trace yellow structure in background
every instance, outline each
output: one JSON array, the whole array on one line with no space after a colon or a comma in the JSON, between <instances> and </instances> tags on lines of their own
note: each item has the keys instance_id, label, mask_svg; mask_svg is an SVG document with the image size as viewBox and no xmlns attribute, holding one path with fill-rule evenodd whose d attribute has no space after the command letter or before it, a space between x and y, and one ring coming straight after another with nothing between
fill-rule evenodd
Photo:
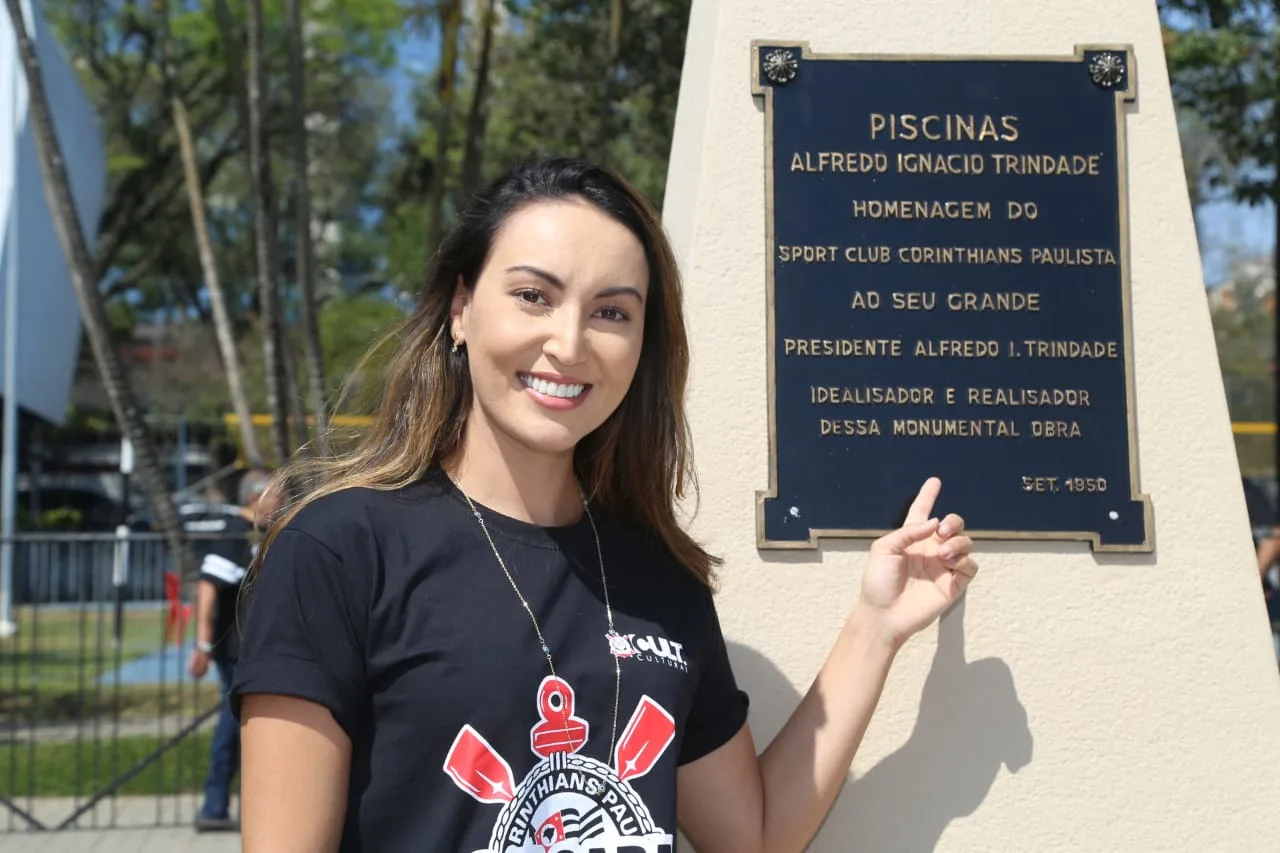
<instances>
[{"instance_id":1,"label":"yellow structure in background","mask_svg":"<svg viewBox=\"0 0 1280 853\"><path fill-rule=\"evenodd\" d=\"M267 464L273 468L279 463L272 456L271 441L268 432L273 420L269 414L253 414L252 425L258 433L259 444ZM233 413L226 413L223 419L230 439L235 442L236 454L235 464L239 467L246 467L248 463L240 437L238 417ZM368 427L372 422L372 417L361 415L336 415L330 418L331 427L356 431ZM310 427L314 422L314 418L308 416L305 421ZM334 440L341 441L341 436L336 436Z\"/></svg>"}]
</instances>

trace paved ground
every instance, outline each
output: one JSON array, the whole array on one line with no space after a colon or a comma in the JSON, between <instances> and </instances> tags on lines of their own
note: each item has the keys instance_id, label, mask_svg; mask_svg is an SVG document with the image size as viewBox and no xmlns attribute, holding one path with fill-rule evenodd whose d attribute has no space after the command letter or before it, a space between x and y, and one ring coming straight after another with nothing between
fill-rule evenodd
<instances>
[{"instance_id":1,"label":"paved ground","mask_svg":"<svg viewBox=\"0 0 1280 853\"><path fill-rule=\"evenodd\" d=\"M241 849L237 833L213 833L197 835L191 827L197 805L197 797L166 797L119 798L116 802L114 817L115 828L93 829L93 815L87 814L79 820L83 828L54 832L3 831L10 825L7 816L0 820L0 852L5 853L238 853ZM55 825L76 809L71 799L40 799L32 803L32 815L47 825ZM110 804L102 804L98 810L98 826L105 827L113 821ZM21 825L15 820L13 826L17 830ZM17 804L26 809L25 800Z\"/></svg>"},{"instance_id":2,"label":"paved ground","mask_svg":"<svg viewBox=\"0 0 1280 853\"><path fill-rule=\"evenodd\" d=\"M208 834L196 835L189 829L168 828L164 829L130 830L71 831L33 835L12 835L0 834L0 849L7 853L240 853L239 835L233 834Z\"/></svg>"}]
</instances>

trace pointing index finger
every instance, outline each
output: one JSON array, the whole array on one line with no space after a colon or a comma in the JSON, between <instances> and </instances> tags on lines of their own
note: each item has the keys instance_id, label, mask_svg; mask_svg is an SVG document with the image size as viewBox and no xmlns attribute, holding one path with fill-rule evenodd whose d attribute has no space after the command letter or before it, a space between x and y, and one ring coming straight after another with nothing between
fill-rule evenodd
<instances>
[{"instance_id":1,"label":"pointing index finger","mask_svg":"<svg viewBox=\"0 0 1280 853\"><path fill-rule=\"evenodd\" d=\"M941 480L936 477L931 477L925 482L910 508L905 519L905 525L916 524L929 520L935 502L941 488Z\"/></svg>"}]
</instances>

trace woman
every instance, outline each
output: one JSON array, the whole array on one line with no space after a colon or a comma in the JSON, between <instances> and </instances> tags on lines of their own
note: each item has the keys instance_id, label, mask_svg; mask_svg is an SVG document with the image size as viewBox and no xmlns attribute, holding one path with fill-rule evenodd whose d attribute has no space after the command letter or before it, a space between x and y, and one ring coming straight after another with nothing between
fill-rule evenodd
<instances>
[{"instance_id":1,"label":"woman","mask_svg":"<svg viewBox=\"0 0 1280 853\"><path fill-rule=\"evenodd\" d=\"M640 197L617 178L581 161L553 160L517 169L481 194L439 251L417 311L400 333L373 426L353 455L330 465L324 484L276 524L254 583L232 701L242 722L244 851L671 851L677 822L702 853L799 852L812 838L842 784L899 646L956 600L975 571L960 517L928 518L940 483L925 483L904 527L874 544L856 605L808 696L759 758L746 723L747 700L734 681L710 592L716 561L679 527L674 506L691 473L683 403L688 357L677 268L658 222Z\"/></svg>"}]
</instances>

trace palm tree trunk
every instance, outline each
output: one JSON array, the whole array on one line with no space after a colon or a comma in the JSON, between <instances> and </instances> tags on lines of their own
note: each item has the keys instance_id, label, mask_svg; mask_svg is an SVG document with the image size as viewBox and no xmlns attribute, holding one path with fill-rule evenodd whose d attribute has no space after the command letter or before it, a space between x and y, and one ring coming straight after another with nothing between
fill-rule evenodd
<instances>
[{"instance_id":1,"label":"palm tree trunk","mask_svg":"<svg viewBox=\"0 0 1280 853\"><path fill-rule=\"evenodd\" d=\"M457 67L462 16L461 0L439 0L439 18L441 34L441 57L438 84L438 119L436 133L436 150L429 210L430 219L427 251L432 254L438 251L444 232L444 204L448 170L448 156L456 90Z\"/></svg>"},{"instance_id":2,"label":"palm tree trunk","mask_svg":"<svg viewBox=\"0 0 1280 853\"><path fill-rule=\"evenodd\" d=\"M252 420L252 410L248 402L234 330L226 305L205 213L205 205L188 118L182 101L175 97L172 106L186 177L188 195L199 256L212 311L213 325L223 364L232 405L238 421L240 436L246 459L251 467L262 467L263 459Z\"/></svg>"},{"instance_id":3,"label":"palm tree trunk","mask_svg":"<svg viewBox=\"0 0 1280 853\"><path fill-rule=\"evenodd\" d=\"M488 0L481 24L482 30L480 51L474 87L466 124L463 167L459 198L459 207L463 206L467 199L480 187L483 162L483 145L488 115L488 91L496 17L496 0Z\"/></svg>"},{"instance_id":4,"label":"palm tree trunk","mask_svg":"<svg viewBox=\"0 0 1280 853\"><path fill-rule=\"evenodd\" d=\"M297 442L293 446L301 448L307 441L307 432L306 417L298 380L297 353L283 325L279 330L278 346L285 376L286 409L292 429L296 430Z\"/></svg>"},{"instance_id":5,"label":"palm tree trunk","mask_svg":"<svg viewBox=\"0 0 1280 853\"><path fill-rule=\"evenodd\" d=\"M617 134L615 112L621 96L621 87L618 80L621 51L621 43L626 14L625 0L611 0L608 37L606 42L607 56L605 81L601 92L602 100L597 128L598 134L591 148L592 156L597 162L608 162L608 144Z\"/></svg>"},{"instance_id":6,"label":"palm tree trunk","mask_svg":"<svg viewBox=\"0 0 1280 853\"><path fill-rule=\"evenodd\" d=\"M135 457L134 475L168 544L182 576L189 578L198 574L198 566L188 544L134 392L110 339L108 320L93 276L94 260L77 216L61 147L54 127L40 63L27 29L20 0L4 0L12 22L29 91L30 118L35 133L45 192L85 324L87 337L118 424L123 434L131 442Z\"/></svg>"},{"instance_id":7,"label":"palm tree trunk","mask_svg":"<svg viewBox=\"0 0 1280 853\"><path fill-rule=\"evenodd\" d=\"M296 268L310 406L314 419L314 441L317 454L326 458L330 453L324 369L315 298L309 169L308 134L306 123L306 98L302 20L299 0L285 0L286 29L288 34L290 83L293 117L296 201Z\"/></svg>"},{"instance_id":8,"label":"palm tree trunk","mask_svg":"<svg viewBox=\"0 0 1280 853\"><path fill-rule=\"evenodd\" d=\"M263 114L265 99L265 71L262 53L263 19L263 0L251 0L249 4L247 51L249 68L247 79L247 96L250 142L249 167L253 200L257 267L259 283L259 307L264 353L267 399L272 421L272 438L276 464L284 464L291 454L285 393L285 372L280 345L282 341L274 203L269 152L267 148Z\"/></svg>"},{"instance_id":9,"label":"palm tree trunk","mask_svg":"<svg viewBox=\"0 0 1280 853\"><path fill-rule=\"evenodd\" d=\"M185 106L174 85L168 17L168 1L164 0L159 10L163 18L163 45L165 85L169 88L175 131L178 141L199 257L212 311L213 324L234 412L237 418L243 451L251 467L262 467L262 455L252 421L252 413L245 390L242 370L233 327L226 306L205 212L205 202L188 115Z\"/></svg>"}]
</instances>

